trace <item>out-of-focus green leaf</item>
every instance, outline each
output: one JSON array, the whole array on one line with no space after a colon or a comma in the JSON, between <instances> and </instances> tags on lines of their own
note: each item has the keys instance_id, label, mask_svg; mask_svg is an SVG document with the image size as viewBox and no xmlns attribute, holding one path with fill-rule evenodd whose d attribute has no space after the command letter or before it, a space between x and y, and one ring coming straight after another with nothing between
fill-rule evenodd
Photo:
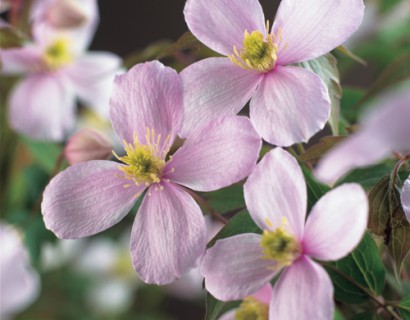
<instances>
[{"instance_id":1,"label":"out-of-focus green leaf","mask_svg":"<svg viewBox=\"0 0 410 320\"><path fill-rule=\"evenodd\" d=\"M345 46L341 45L334 50L336 50L345 56L365 66L367 65L367 63L366 61L355 54Z\"/></svg>"},{"instance_id":2,"label":"out-of-focus green leaf","mask_svg":"<svg viewBox=\"0 0 410 320\"><path fill-rule=\"evenodd\" d=\"M327 87L331 101L331 112L330 116L329 121L332 131L335 136L339 134L340 105L340 101L342 94L342 88L340 84L340 79L339 72L337 66L337 59L331 54L329 53L316 59L305 62L297 63L302 67L315 73L321 78Z\"/></svg>"},{"instance_id":3,"label":"out-of-focus green leaf","mask_svg":"<svg viewBox=\"0 0 410 320\"><path fill-rule=\"evenodd\" d=\"M346 183L351 182L355 182L361 184L365 189L369 189L373 187L382 177L391 172L393 166L388 163L380 164L364 168L356 169L352 171L346 176L339 181L338 184Z\"/></svg>"},{"instance_id":4,"label":"out-of-focus green leaf","mask_svg":"<svg viewBox=\"0 0 410 320\"><path fill-rule=\"evenodd\" d=\"M409 296L405 298L400 302L400 306L399 310L400 314L403 318L405 320L410 320L410 296Z\"/></svg>"},{"instance_id":5,"label":"out-of-focus green leaf","mask_svg":"<svg viewBox=\"0 0 410 320\"><path fill-rule=\"evenodd\" d=\"M321 183L320 183L314 178L312 173L306 166L302 165L301 167L304 175L307 186L308 196L308 214L314 205L324 194L330 190L330 187Z\"/></svg>"},{"instance_id":6,"label":"out-of-focus green leaf","mask_svg":"<svg viewBox=\"0 0 410 320\"><path fill-rule=\"evenodd\" d=\"M335 308L334 316L334 320L346 320L346 319L343 315L339 310L340 309Z\"/></svg>"},{"instance_id":7,"label":"out-of-focus green leaf","mask_svg":"<svg viewBox=\"0 0 410 320\"><path fill-rule=\"evenodd\" d=\"M54 143L43 142L32 140L26 137L21 136L21 140L33 156L38 164L49 173L51 173L55 167L57 160L61 154L63 150L61 146Z\"/></svg>"},{"instance_id":8,"label":"out-of-focus green leaf","mask_svg":"<svg viewBox=\"0 0 410 320\"><path fill-rule=\"evenodd\" d=\"M383 291L385 279L385 271L378 248L370 234L366 233L361 242L355 250L343 259L328 264L326 268L332 279L335 289L335 299L344 303L359 304L368 300L369 296L344 276L348 276L356 282L378 295Z\"/></svg>"},{"instance_id":9,"label":"out-of-focus green leaf","mask_svg":"<svg viewBox=\"0 0 410 320\"><path fill-rule=\"evenodd\" d=\"M11 48L20 47L26 42L28 41L28 37L16 28L12 26L6 26L8 27L4 27L0 28L0 48L5 49ZM0 66L2 65L0 60Z\"/></svg>"},{"instance_id":10,"label":"out-of-focus green leaf","mask_svg":"<svg viewBox=\"0 0 410 320\"><path fill-rule=\"evenodd\" d=\"M205 193L201 195L204 199L206 199L212 208L221 213L224 213L246 207L243 194L243 188L242 184L235 184L233 185L219 190L214 192Z\"/></svg>"},{"instance_id":11,"label":"out-of-focus green leaf","mask_svg":"<svg viewBox=\"0 0 410 320\"><path fill-rule=\"evenodd\" d=\"M300 160L305 161L303 162L308 162L313 165L317 163L321 158L324 154L334 147L344 139L346 138L342 136L328 136L320 139L320 141L307 149L305 153L304 153L300 156Z\"/></svg>"},{"instance_id":12,"label":"out-of-focus green leaf","mask_svg":"<svg viewBox=\"0 0 410 320\"><path fill-rule=\"evenodd\" d=\"M217 320L224 313L236 307L240 304L240 301L236 301L226 302L220 301L214 298L211 294L207 293L206 300L206 313L205 320Z\"/></svg>"},{"instance_id":13,"label":"out-of-focus green leaf","mask_svg":"<svg viewBox=\"0 0 410 320\"><path fill-rule=\"evenodd\" d=\"M350 319L352 320L384 320L380 316L375 313L370 312L366 311L367 312L364 312L357 314Z\"/></svg>"},{"instance_id":14,"label":"out-of-focus green leaf","mask_svg":"<svg viewBox=\"0 0 410 320\"><path fill-rule=\"evenodd\" d=\"M341 99L341 116L345 119L350 123L357 123L360 114L362 109L355 106L360 99L364 96L365 92L363 89L344 86L343 89L343 95Z\"/></svg>"},{"instance_id":15,"label":"out-of-focus green leaf","mask_svg":"<svg viewBox=\"0 0 410 320\"><path fill-rule=\"evenodd\" d=\"M369 193L370 212L369 221L369 228L376 234L384 237L384 242L387 246L390 254L394 262L393 266L397 278L398 278L401 266L403 261L410 250L410 224L407 220L405 214L401 205L399 187L396 185L401 182L396 176L386 175L375 186Z\"/></svg>"}]
</instances>

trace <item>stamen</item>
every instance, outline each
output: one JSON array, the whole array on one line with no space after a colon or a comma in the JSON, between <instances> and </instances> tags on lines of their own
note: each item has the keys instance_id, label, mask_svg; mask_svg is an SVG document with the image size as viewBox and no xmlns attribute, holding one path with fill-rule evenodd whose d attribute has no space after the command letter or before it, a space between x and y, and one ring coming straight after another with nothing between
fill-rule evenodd
<instances>
[{"instance_id":1,"label":"stamen","mask_svg":"<svg viewBox=\"0 0 410 320\"><path fill-rule=\"evenodd\" d=\"M69 39L63 38L59 38L50 44L45 50L43 57L44 62L47 68L51 70L57 70L73 61L73 57L72 53L70 49L70 43Z\"/></svg>"},{"instance_id":2,"label":"stamen","mask_svg":"<svg viewBox=\"0 0 410 320\"><path fill-rule=\"evenodd\" d=\"M241 304L237 310L235 314L235 320L268 320L268 305L263 303L252 297L246 297Z\"/></svg>"}]
</instances>

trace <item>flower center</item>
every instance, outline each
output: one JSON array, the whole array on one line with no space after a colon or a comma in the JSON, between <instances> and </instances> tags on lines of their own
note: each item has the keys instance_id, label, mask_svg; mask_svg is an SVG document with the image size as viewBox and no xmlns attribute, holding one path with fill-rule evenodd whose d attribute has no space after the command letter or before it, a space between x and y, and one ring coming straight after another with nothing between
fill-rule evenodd
<instances>
[{"instance_id":1,"label":"flower center","mask_svg":"<svg viewBox=\"0 0 410 320\"><path fill-rule=\"evenodd\" d=\"M114 151L113 153L117 158L128 166L119 166L119 169L125 174L119 178L124 178L128 180L132 180L138 187L142 183L148 186L154 183L160 183L163 173L163 169L165 165L165 158L170 148L169 144L170 136L166 137L165 141L161 144L161 134L156 135L153 129L151 130L147 127L146 140L146 144L141 144L137 136L135 134L133 145L124 141L125 150L127 154L125 156L119 157ZM126 184L125 187L128 187L132 185Z\"/></svg>"},{"instance_id":2,"label":"flower center","mask_svg":"<svg viewBox=\"0 0 410 320\"><path fill-rule=\"evenodd\" d=\"M272 231L264 230L261 240L260 246L262 247L266 259L273 260L277 262L282 266L286 266L291 264L294 260L300 256L301 252L301 247L299 241L292 235L286 232L285 227L280 227Z\"/></svg>"},{"instance_id":3,"label":"flower center","mask_svg":"<svg viewBox=\"0 0 410 320\"><path fill-rule=\"evenodd\" d=\"M58 69L68 64L73 61L73 56L70 49L70 43L68 39L60 38L52 42L46 49L43 57L46 65L49 69L54 70Z\"/></svg>"},{"instance_id":4,"label":"flower center","mask_svg":"<svg viewBox=\"0 0 410 320\"><path fill-rule=\"evenodd\" d=\"M278 30L277 35L273 34L269 34L269 21L267 21L266 28L268 34L266 37L258 30L249 33L246 29L244 33L243 48L239 52L235 46L233 48L234 53L229 56L230 60L235 64L240 67L247 70L254 70L260 72L268 72L274 68L278 57L278 44L282 41L281 30Z\"/></svg>"},{"instance_id":5,"label":"flower center","mask_svg":"<svg viewBox=\"0 0 410 320\"><path fill-rule=\"evenodd\" d=\"M243 300L243 301L238 309L235 314L235 320L268 320L268 305L263 303L252 297L248 297Z\"/></svg>"}]
</instances>

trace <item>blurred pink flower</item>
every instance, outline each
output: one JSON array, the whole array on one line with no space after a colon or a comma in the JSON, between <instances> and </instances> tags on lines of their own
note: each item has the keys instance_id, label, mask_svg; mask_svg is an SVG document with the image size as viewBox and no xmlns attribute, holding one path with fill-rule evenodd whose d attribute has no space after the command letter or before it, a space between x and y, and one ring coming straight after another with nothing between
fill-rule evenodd
<instances>
[{"instance_id":1,"label":"blurred pink flower","mask_svg":"<svg viewBox=\"0 0 410 320\"><path fill-rule=\"evenodd\" d=\"M307 201L307 192L303 174L296 160L288 153L277 147L264 157L245 183L244 192L247 207L254 221L264 231L262 235L256 234L242 234L217 241L215 245L207 251L201 266L201 272L205 278L205 285L208 291L217 298L224 301L240 299L255 292L272 279L281 270L285 268L274 287L269 307L269 319L306 319L333 320L333 288L330 278L324 269L311 259L328 260L337 260L348 254L360 241L366 229L368 214L368 203L366 194L359 184L345 184L327 193L315 204L305 224Z\"/></svg>"},{"instance_id":2,"label":"blurred pink flower","mask_svg":"<svg viewBox=\"0 0 410 320\"><path fill-rule=\"evenodd\" d=\"M295 63L313 59L327 53L344 42L359 26L363 17L364 7L362 0L308 0L302 1L282 0L271 30L265 20L262 8L257 0L238 0L233 3L231 0L188 0L184 9L185 18L189 28L196 37L211 49L227 57L209 58L193 64L182 71L186 119L182 131L183 136L197 126L199 122L229 114L237 114L250 99L250 117L258 133L268 142L280 146L287 146L300 142L306 142L314 134L324 127L330 113L330 103L327 88L317 75L305 69L290 65Z\"/></svg>"},{"instance_id":3,"label":"blurred pink flower","mask_svg":"<svg viewBox=\"0 0 410 320\"><path fill-rule=\"evenodd\" d=\"M1 246L0 255L0 318L4 320L11 318L15 314L25 309L38 297L40 288L39 276L35 270L30 265L29 257L17 231L10 226L0 222L0 242Z\"/></svg>"},{"instance_id":4,"label":"blurred pink flower","mask_svg":"<svg viewBox=\"0 0 410 320\"><path fill-rule=\"evenodd\" d=\"M239 308L234 309L222 315L218 320L230 320L245 319L266 320L268 319L269 309L269 305L272 295L272 286L268 283L256 292L256 293L245 298Z\"/></svg>"},{"instance_id":5,"label":"blurred pink flower","mask_svg":"<svg viewBox=\"0 0 410 320\"><path fill-rule=\"evenodd\" d=\"M109 158L112 154L113 146L107 137L102 133L93 129L86 128L79 131L72 135L68 141L65 147L64 152L66 158L69 164L72 165L82 162L93 160L105 160Z\"/></svg>"},{"instance_id":6,"label":"blurred pink flower","mask_svg":"<svg viewBox=\"0 0 410 320\"><path fill-rule=\"evenodd\" d=\"M127 155L117 158L125 164L109 161L91 161L74 165L55 177L45 189L42 210L46 226L60 238L76 238L88 236L102 231L117 223L130 211L138 197L146 190L146 194L139 208L133 227L131 239L131 250L134 267L144 282L162 284L170 283L194 265L205 249L206 239L205 223L200 208L183 186L199 191L209 191L218 189L239 181L247 176L255 168L262 142L247 118L232 116L212 122L192 133L173 155L166 157L180 128L183 114L182 105L182 84L179 75L173 70L155 61L135 66L125 75L116 77L111 103L111 118L114 129L123 142Z\"/></svg>"},{"instance_id":7,"label":"blurred pink flower","mask_svg":"<svg viewBox=\"0 0 410 320\"><path fill-rule=\"evenodd\" d=\"M356 168L368 166L374 164L390 155L395 151L404 155L410 155L410 92L406 89L401 92L394 92L390 93L369 109L369 112L364 115L361 129L357 132L338 145L325 155L318 164L315 173L316 178L324 183L333 184L350 170Z\"/></svg>"},{"instance_id":8,"label":"blurred pink flower","mask_svg":"<svg viewBox=\"0 0 410 320\"><path fill-rule=\"evenodd\" d=\"M404 211L407 219L410 223L410 175L407 180L406 180L402 189L401 196L401 200L403 208Z\"/></svg>"},{"instance_id":9,"label":"blurred pink flower","mask_svg":"<svg viewBox=\"0 0 410 320\"><path fill-rule=\"evenodd\" d=\"M86 105L92 107L102 116L108 117L109 105L109 98L112 88L114 76L120 71L121 59L112 53L104 52L85 53L85 47L90 40L89 28L80 33L67 31L59 32L46 28L34 28L34 41L20 48L0 49L0 58L2 65L1 74L10 75L24 75L23 79L16 85L9 97L9 118L11 126L17 131L36 139L60 141L64 139L67 133L73 128L75 119L75 98L79 97Z\"/></svg>"}]
</instances>

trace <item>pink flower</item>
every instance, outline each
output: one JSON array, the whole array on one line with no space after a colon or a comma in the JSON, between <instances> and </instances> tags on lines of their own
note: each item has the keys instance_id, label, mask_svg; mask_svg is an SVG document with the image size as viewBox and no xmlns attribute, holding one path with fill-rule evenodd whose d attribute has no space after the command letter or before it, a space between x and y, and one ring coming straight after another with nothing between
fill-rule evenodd
<instances>
[{"instance_id":1,"label":"pink flower","mask_svg":"<svg viewBox=\"0 0 410 320\"><path fill-rule=\"evenodd\" d=\"M93 107L101 116L108 117L109 97L111 92L114 75L119 72L121 61L119 57L111 53L105 52L84 53L85 45L90 37L88 33L57 32L46 28L40 28L34 34L34 43L27 43L24 47L0 50L0 59L2 63L1 74L24 74L25 76L16 86L11 93L9 99L9 120L12 127L17 131L36 139L60 141L64 139L67 133L73 128L75 119L75 100L77 96L88 106Z\"/></svg>"},{"instance_id":2,"label":"pink flower","mask_svg":"<svg viewBox=\"0 0 410 320\"><path fill-rule=\"evenodd\" d=\"M217 241L215 245L207 251L200 269L205 278L205 286L210 293L220 300L237 300L255 292L271 280L281 269L285 268L274 287L269 307L269 319L306 319L333 320L333 288L330 278L324 269L311 259L328 260L337 260L348 254L360 241L366 229L368 214L368 203L366 193L358 184L345 184L327 193L316 203L306 221L307 195L306 186L302 172L295 159L281 148L276 148L264 157L245 183L244 192L247 207L254 221L263 230L263 234L242 234Z\"/></svg>"},{"instance_id":3,"label":"pink flower","mask_svg":"<svg viewBox=\"0 0 410 320\"><path fill-rule=\"evenodd\" d=\"M410 223L410 175L407 180L406 180L402 189L401 196L401 200L402 206L406 216L407 219Z\"/></svg>"},{"instance_id":4,"label":"pink flower","mask_svg":"<svg viewBox=\"0 0 410 320\"><path fill-rule=\"evenodd\" d=\"M175 71L155 61L135 66L125 75L116 77L111 103L111 116L114 129L123 142L127 155L118 158L125 164L109 161L91 161L74 165L55 177L45 189L42 210L46 226L60 238L77 238L93 235L115 225L130 211L138 197L146 191L134 223L131 238L131 250L134 267L144 282L162 284L170 283L196 264L197 259L204 253L206 241L205 223L199 207L184 187L200 191L211 191L227 186L244 178L254 169L261 146L261 141L248 119L243 117L229 117L212 122L192 133L172 156L167 156L180 128L183 114L182 103L182 83Z\"/></svg>"},{"instance_id":5,"label":"pink flower","mask_svg":"<svg viewBox=\"0 0 410 320\"><path fill-rule=\"evenodd\" d=\"M245 319L266 320L268 319L269 309L269 303L271 299L272 295L272 286L268 283L260 289L254 294L245 298L239 307L228 312L222 315L218 320L232 320Z\"/></svg>"},{"instance_id":6,"label":"pink flower","mask_svg":"<svg viewBox=\"0 0 410 320\"><path fill-rule=\"evenodd\" d=\"M39 277L37 273L31 266L29 262L29 257L25 248L17 231L10 226L0 222L0 241L1 245L0 256L0 276L1 280L0 285L0 318L5 320L28 307L39 295L40 286Z\"/></svg>"},{"instance_id":7,"label":"pink flower","mask_svg":"<svg viewBox=\"0 0 410 320\"><path fill-rule=\"evenodd\" d=\"M370 110L363 118L363 125L359 131L341 143L325 155L318 164L315 173L316 177L321 181L329 184L333 184L341 177L351 170L355 168L368 166L374 164L390 155L395 151L404 155L410 155L410 107L410 93L407 89L402 92L394 92L389 94L368 110Z\"/></svg>"},{"instance_id":8,"label":"pink flower","mask_svg":"<svg viewBox=\"0 0 410 320\"><path fill-rule=\"evenodd\" d=\"M184 86L186 120L181 134L186 134L200 122L223 115L238 113L250 98L250 118L258 133L268 142L280 146L288 146L298 142L306 141L314 134L324 127L330 112L330 104L327 88L318 76L308 70L290 65L295 63L313 59L327 53L344 42L359 26L363 16L364 6L362 0L282 0L271 30L265 19L261 6L257 0L206 0L187 0L184 12L188 27L197 38L213 50L227 57L205 59L190 66L181 73Z\"/></svg>"}]
</instances>

